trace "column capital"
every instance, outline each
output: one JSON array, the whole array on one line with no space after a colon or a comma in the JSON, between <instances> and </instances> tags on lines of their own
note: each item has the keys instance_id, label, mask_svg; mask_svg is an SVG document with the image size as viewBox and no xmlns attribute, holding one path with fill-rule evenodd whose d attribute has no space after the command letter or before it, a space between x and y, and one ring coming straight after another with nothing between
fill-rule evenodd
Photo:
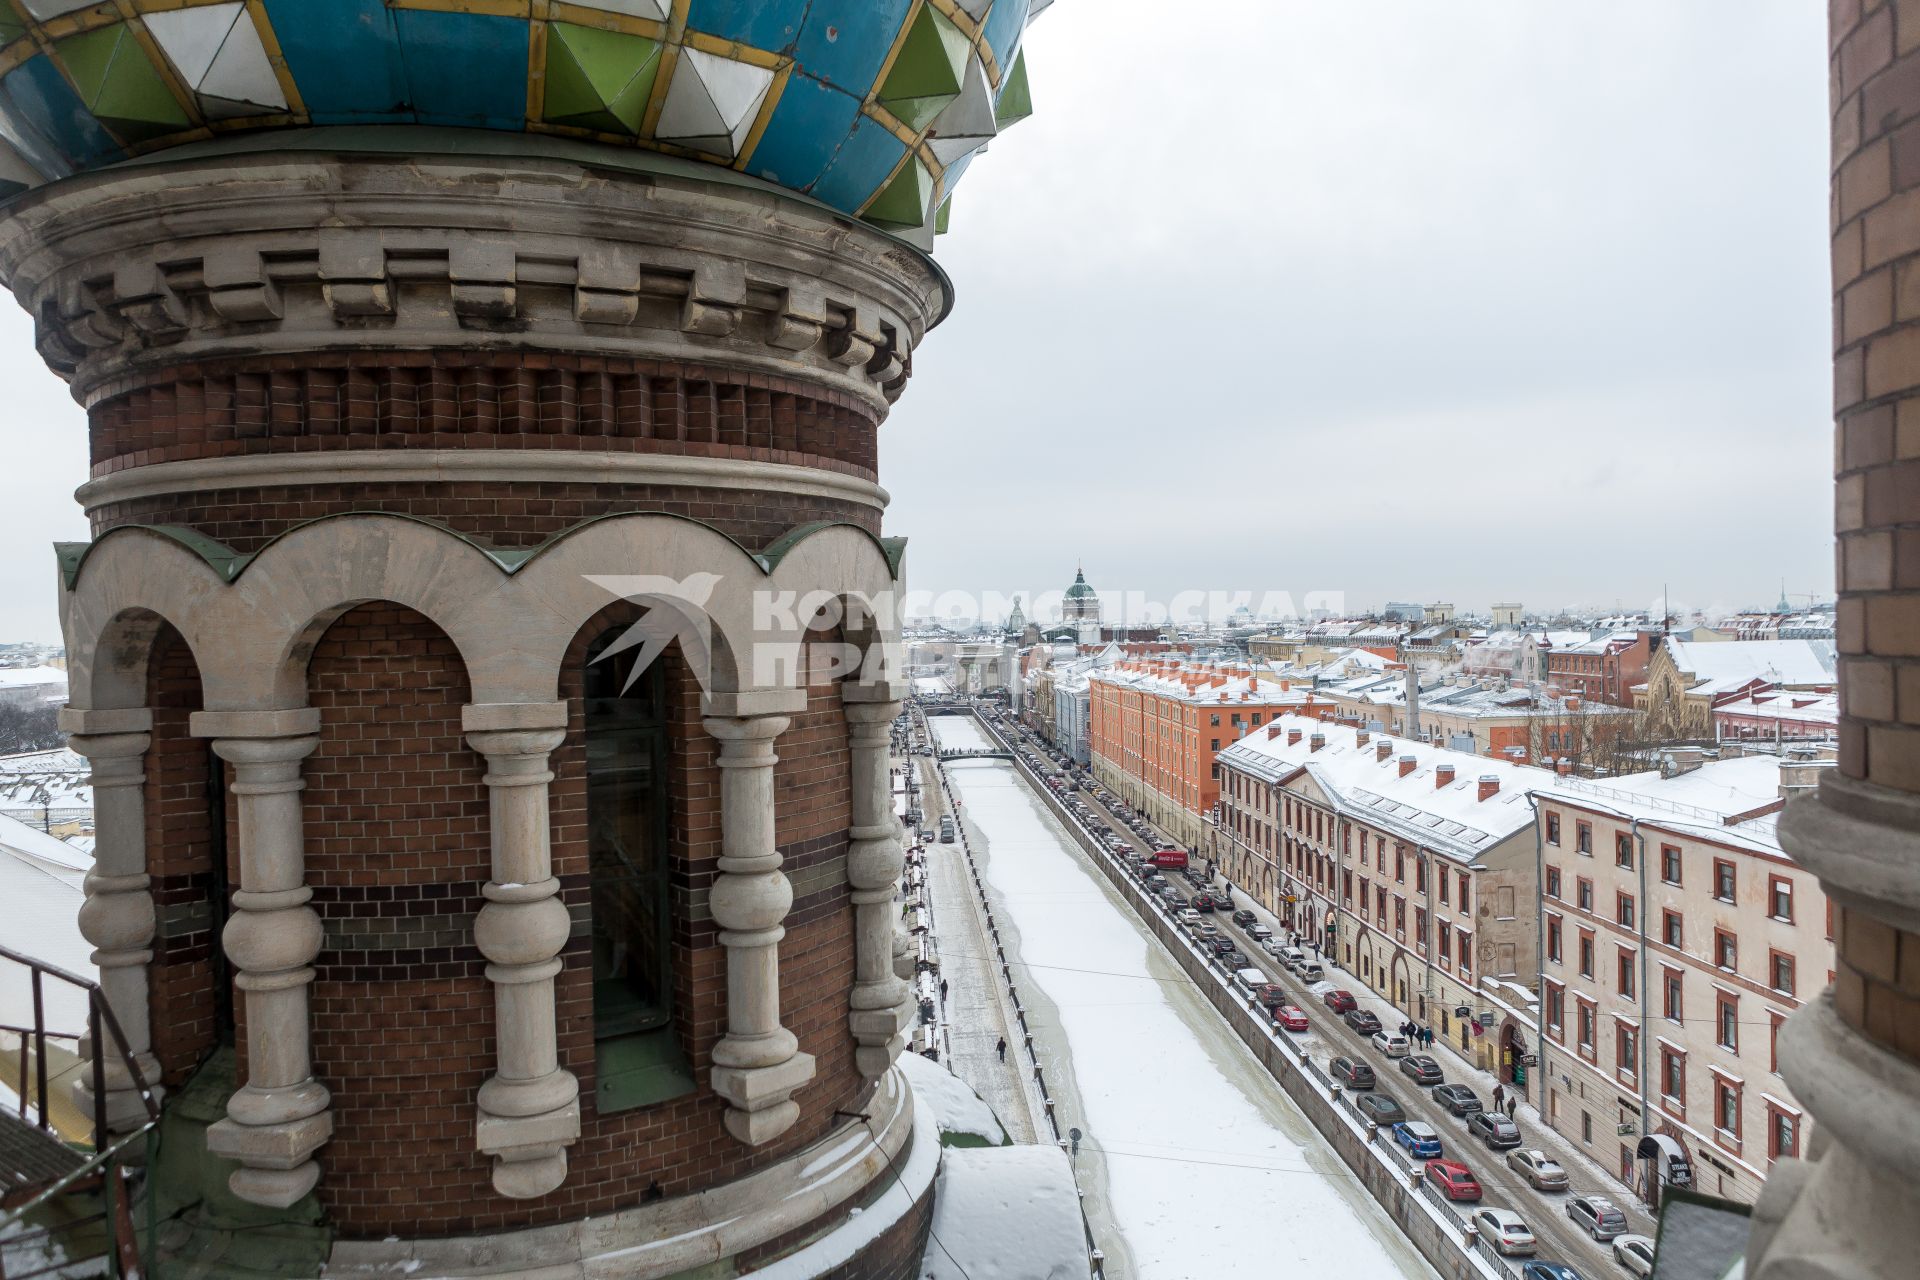
<instances>
[{"instance_id":1,"label":"column capital","mask_svg":"<svg viewBox=\"0 0 1920 1280\"><path fill-rule=\"evenodd\" d=\"M70 735L105 740L131 735L149 734L152 727L152 711L148 708L90 709L68 706L60 709L57 714L58 728ZM75 746L76 752L91 757L94 753ZM118 754L109 750L103 754Z\"/></svg>"},{"instance_id":2,"label":"column capital","mask_svg":"<svg viewBox=\"0 0 1920 1280\"><path fill-rule=\"evenodd\" d=\"M192 736L217 739L264 739L291 738L317 734L321 725L318 708L302 707L264 710L224 711L199 711L190 715L189 730Z\"/></svg>"},{"instance_id":3,"label":"column capital","mask_svg":"<svg viewBox=\"0 0 1920 1280\"><path fill-rule=\"evenodd\" d=\"M848 680L841 683L841 695L844 702L849 704L862 703L899 703L905 700L910 688L905 681L883 680L864 682Z\"/></svg>"},{"instance_id":4,"label":"column capital","mask_svg":"<svg viewBox=\"0 0 1920 1280\"><path fill-rule=\"evenodd\" d=\"M807 704L807 691L800 688L763 688L726 692L709 692L702 696L702 717L749 720L770 717L790 716L804 711Z\"/></svg>"},{"instance_id":5,"label":"column capital","mask_svg":"<svg viewBox=\"0 0 1920 1280\"><path fill-rule=\"evenodd\" d=\"M564 701L547 702L465 704L461 714L463 732L471 736L475 734L522 731L565 730L568 723L568 704Z\"/></svg>"}]
</instances>

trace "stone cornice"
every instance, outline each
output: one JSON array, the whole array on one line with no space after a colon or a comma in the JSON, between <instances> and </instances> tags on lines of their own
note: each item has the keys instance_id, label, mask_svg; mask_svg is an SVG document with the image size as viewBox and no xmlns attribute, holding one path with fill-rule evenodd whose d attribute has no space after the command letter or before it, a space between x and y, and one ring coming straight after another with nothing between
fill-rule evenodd
<instances>
[{"instance_id":1,"label":"stone cornice","mask_svg":"<svg viewBox=\"0 0 1920 1280\"><path fill-rule=\"evenodd\" d=\"M871 482L827 470L781 464L659 453L583 452L552 450L492 450L420 449L416 450L342 450L238 456L151 464L102 476L79 486L74 497L89 511L113 503L160 495L200 491L349 482L369 483L476 482L633 483L785 493L837 499L883 509L889 498L885 490Z\"/></svg>"},{"instance_id":2,"label":"stone cornice","mask_svg":"<svg viewBox=\"0 0 1920 1280\"><path fill-rule=\"evenodd\" d=\"M94 172L19 198L0 222L0 277L35 317L40 353L87 404L109 378L187 361L374 349L528 350L686 361L800 379L859 397L881 414L905 386L914 346L947 307L947 283L925 258L891 238L822 209L757 190L675 174L613 174L562 160L520 156L387 159L318 154L216 155Z\"/></svg>"}]
</instances>

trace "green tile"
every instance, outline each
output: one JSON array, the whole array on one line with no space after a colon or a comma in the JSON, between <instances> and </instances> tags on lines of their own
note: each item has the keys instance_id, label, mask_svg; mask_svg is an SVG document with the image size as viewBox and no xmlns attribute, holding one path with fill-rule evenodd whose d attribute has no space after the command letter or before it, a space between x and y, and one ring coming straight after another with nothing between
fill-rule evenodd
<instances>
[{"instance_id":1,"label":"green tile","mask_svg":"<svg viewBox=\"0 0 1920 1280\"><path fill-rule=\"evenodd\" d=\"M548 30L544 117L552 122L637 135L659 70L661 43L641 36L549 22Z\"/></svg>"},{"instance_id":2,"label":"green tile","mask_svg":"<svg viewBox=\"0 0 1920 1280\"><path fill-rule=\"evenodd\" d=\"M936 213L935 224L935 234L945 234L949 231L952 197L942 201Z\"/></svg>"},{"instance_id":3,"label":"green tile","mask_svg":"<svg viewBox=\"0 0 1920 1280\"><path fill-rule=\"evenodd\" d=\"M969 46L965 36L947 19L929 5L923 5L915 18L904 43L881 88L878 100L916 132L927 127L945 106L959 96L963 85Z\"/></svg>"},{"instance_id":4,"label":"green tile","mask_svg":"<svg viewBox=\"0 0 1920 1280\"><path fill-rule=\"evenodd\" d=\"M1004 128L1031 115L1033 109L1029 89L1023 49L1017 55L1012 69L1003 79L999 96L996 105L995 116L997 127Z\"/></svg>"},{"instance_id":5,"label":"green tile","mask_svg":"<svg viewBox=\"0 0 1920 1280\"><path fill-rule=\"evenodd\" d=\"M924 165L916 159L909 161L872 202L861 216L878 226L896 228L918 228L924 224L932 194L932 179Z\"/></svg>"},{"instance_id":6,"label":"green tile","mask_svg":"<svg viewBox=\"0 0 1920 1280\"><path fill-rule=\"evenodd\" d=\"M122 23L57 42L55 48L81 96L96 117L126 140L138 141L170 134L191 125L190 119L140 45Z\"/></svg>"},{"instance_id":7,"label":"green tile","mask_svg":"<svg viewBox=\"0 0 1920 1280\"><path fill-rule=\"evenodd\" d=\"M596 1044L596 1109L602 1113L650 1105L692 1092L698 1087L691 1070L681 1052L671 1026L664 1029L598 1040Z\"/></svg>"}]
</instances>

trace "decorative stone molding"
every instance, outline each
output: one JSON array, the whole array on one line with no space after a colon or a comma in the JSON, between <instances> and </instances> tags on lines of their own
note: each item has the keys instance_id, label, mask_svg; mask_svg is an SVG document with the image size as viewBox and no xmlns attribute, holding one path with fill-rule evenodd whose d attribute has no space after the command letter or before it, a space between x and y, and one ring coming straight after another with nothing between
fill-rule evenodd
<instances>
[{"instance_id":1,"label":"decorative stone molding","mask_svg":"<svg viewBox=\"0 0 1920 1280\"><path fill-rule=\"evenodd\" d=\"M722 851L708 902L727 953L727 1029L712 1051L711 1087L731 1104L723 1122L731 1135L749 1146L763 1145L791 1128L800 1112L790 1095L814 1077L814 1057L799 1051L796 1037L781 1024L778 949L793 896L775 843L774 740L806 704L804 689L762 689L739 693L706 695L703 724L719 744Z\"/></svg>"},{"instance_id":2,"label":"decorative stone molding","mask_svg":"<svg viewBox=\"0 0 1920 1280\"><path fill-rule=\"evenodd\" d=\"M215 753L235 767L232 788L238 807L239 886L232 895L236 910L223 931L221 944L236 970L234 984L245 996L248 1079L228 1100L228 1115L207 1129L207 1150L240 1163L228 1182L234 1194L251 1203L286 1208L305 1196L318 1181L319 1167L312 1157L332 1134L329 1091L311 1074L309 990L324 932L305 880L301 762L318 746L319 711L309 708L254 712L201 711L190 717L191 733L212 739Z\"/></svg>"},{"instance_id":3,"label":"decorative stone molding","mask_svg":"<svg viewBox=\"0 0 1920 1280\"><path fill-rule=\"evenodd\" d=\"M902 1031L909 1021L907 984L894 972L894 945L897 911L893 908L903 867L901 827L892 802L888 748L891 726L902 705L903 691L891 683L862 684L849 681L841 685L851 742L852 820L846 870L855 914L856 957L849 1023L856 1042L855 1061L864 1075L874 1079L888 1071L904 1046Z\"/></svg>"},{"instance_id":4,"label":"decorative stone molding","mask_svg":"<svg viewBox=\"0 0 1920 1280\"><path fill-rule=\"evenodd\" d=\"M842 500L883 510L889 499L885 489L853 476L803 466L657 453L496 449L409 449L405 450L345 450L241 456L151 464L105 475L81 485L74 496L89 511L118 502L166 494L331 483L525 482L647 484L782 493Z\"/></svg>"},{"instance_id":5,"label":"decorative stone molding","mask_svg":"<svg viewBox=\"0 0 1920 1280\"><path fill-rule=\"evenodd\" d=\"M461 717L468 742L486 758L490 804L491 878L481 891L487 900L474 922L475 943L489 962L485 974L495 989L497 1066L477 1095L476 1146L494 1159L493 1186L500 1194L517 1199L537 1198L560 1186L567 1173L566 1148L580 1136L578 1080L558 1062L555 985L571 923L552 869L548 757L565 737L568 709L564 702L466 706Z\"/></svg>"},{"instance_id":6,"label":"decorative stone molding","mask_svg":"<svg viewBox=\"0 0 1920 1280\"><path fill-rule=\"evenodd\" d=\"M40 353L87 404L117 374L190 361L346 349L515 349L692 361L805 378L859 397L881 415L905 386L913 348L948 306L948 285L932 261L859 222L768 189L681 171L621 174L546 155L376 157L256 151L216 145L197 157L178 156L74 177L16 198L0 228L0 277L36 318Z\"/></svg>"},{"instance_id":7,"label":"decorative stone molding","mask_svg":"<svg viewBox=\"0 0 1920 1280\"><path fill-rule=\"evenodd\" d=\"M106 1093L106 1122L111 1133L127 1133L147 1120L142 1085L158 1099L160 1067L150 1048L149 975L156 918L147 864L144 755L150 743L152 715L148 709L95 710L67 707L60 712L60 727L69 734L68 747L90 761L96 828L94 865L85 878L85 899L78 916L79 931L95 948L91 957L102 989L141 1076L136 1083L114 1044L83 1042L81 1056L102 1055ZM72 1088L81 1113L93 1115L92 1074L84 1071Z\"/></svg>"}]
</instances>

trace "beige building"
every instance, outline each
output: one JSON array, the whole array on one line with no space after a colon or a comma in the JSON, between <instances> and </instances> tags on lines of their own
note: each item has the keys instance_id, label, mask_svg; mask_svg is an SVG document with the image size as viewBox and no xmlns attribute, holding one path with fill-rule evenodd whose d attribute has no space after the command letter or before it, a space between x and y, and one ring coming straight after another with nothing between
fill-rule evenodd
<instances>
[{"instance_id":1,"label":"beige building","mask_svg":"<svg viewBox=\"0 0 1920 1280\"><path fill-rule=\"evenodd\" d=\"M1546 772L1288 714L1221 753L1221 802L1213 837L1223 875L1332 956L1357 979L1487 1067L1495 1061L1495 1037L1475 1027L1490 1008L1483 991L1530 984L1535 975L1536 850L1527 792L1553 780Z\"/></svg>"},{"instance_id":2,"label":"beige building","mask_svg":"<svg viewBox=\"0 0 1920 1280\"><path fill-rule=\"evenodd\" d=\"M1650 1198L1663 1161L1641 1159L1642 1143L1684 1156L1693 1186L1708 1194L1752 1202L1776 1160L1803 1153L1807 1120L1779 1071L1776 1037L1782 1022L1829 983L1835 956L1827 904L1818 881L1783 853L1775 830L1790 785L1811 787L1820 766L1757 756L1697 764L1699 752L1681 750L1662 770L1590 782L1562 779L1537 793L1542 860L1542 992L1544 1112L1553 1126Z\"/></svg>"},{"instance_id":3,"label":"beige building","mask_svg":"<svg viewBox=\"0 0 1920 1280\"><path fill-rule=\"evenodd\" d=\"M1642 715L1648 735L1654 739L1713 738L1713 709L1722 703L1771 688L1828 693L1837 689L1835 646L1832 641L1797 639L1788 640L1693 642L1669 638L1650 656L1645 683L1632 690L1636 708Z\"/></svg>"}]
</instances>

